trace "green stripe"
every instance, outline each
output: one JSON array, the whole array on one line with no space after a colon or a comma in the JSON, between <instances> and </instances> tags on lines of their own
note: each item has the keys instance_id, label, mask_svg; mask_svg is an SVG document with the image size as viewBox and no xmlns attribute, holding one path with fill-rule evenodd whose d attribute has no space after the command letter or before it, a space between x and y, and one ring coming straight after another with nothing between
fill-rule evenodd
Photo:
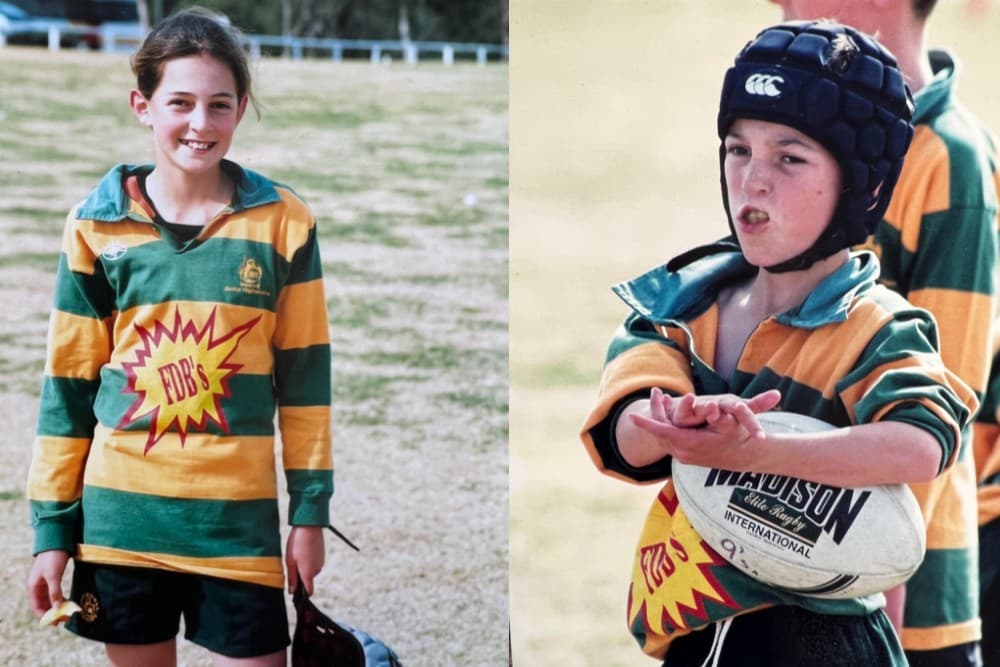
<instances>
[{"instance_id":1,"label":"green stripe","mask_svg":"<svg viewBox=\"0 0 1000 667\"><path fill-rule=\"evenodd\" d=\"M911 258L911 278L907 286L910 292L925 288L949 289L961 292L971 292L990 295L994 292L992 267L995 263L997 252L994 227L997 214L982 208L954 208L947 211L931 213L923 216L920 229L920 243L922 248L932 248L926 255Z\"/></svg>"},{"instance_id":2,"label":"green stripe","mask_svg":"<svg viewBox=\"0 0 1000 667\"><path fill-rule=\"evenodd\" d=\"M316 229L314 225L310 230L306 243L294 253L287 281L288 285L307 282L322 278L322 266L318 245L316 241Z\"/></svg>"},{"instance_id":3,"label":"green stripe","mask_svg":"<svg viewBox=\"0 0 1000 667\"><path fill-rule=\"evenodd\" d=\"M113 291L107 280L100 263L94 265L92 274L74 272L69 269L67 254L61 253L56 275L54 301L54 309L80 316L102 319L110 316L115 307Z\"/></svg>"},{"instance_id":4,"label":"green stripe","mask_svg":"<svg viewBox=\"0 0 1000 667\"><path fill-rule=\"evenodd\" d=\"M260 375L237 375L229 378L230 397L221 399L220 406L229 428L228 432L209 420L202 432L217 435L274 435L273 419L276 407L273 386L270 376ZM127 381L124 373L106 366L102 371L100 395L95 407L98 419L107 426L116 428L138 398L137 394L126 390ZM142 418L121 428L127 431L149 431L151 415L142 415Z\"/></svg>"},{"instance_id":5,"label":"green stripe","mask_svg":"<svg viewBox=\"0 0 1000 667\"><path fill-rule=\"evenodd\" d=\"M909 288L909 276L915 256L904 248L899 231L884 219L878 226L873 238L875 243L879 246L880 273L879 282L890 286L905 297Z\"/></svg>"},{"instance_id":6,"label":"green stripe","mask_svg":"<svg viewBox=\"0 0 1000 667\"><path fill-rule=\"evenodd\" d=\"M46 550L59 549L69 551L73 551L79 539L80 517L80 501L76 500L70 502L29 500L29 508L31 520L31 524L34 529L34 539L33 554Z\"/></svg>"},{"instance_id":7,"label":"green stripe","mask_svg":"<svg viewBox=\"0 0 1000 667\"><path fill-rule=\"evenodd\" d=\"M39 409L37 434L43 436L82 438L92 437L96 420L94 414L94 401L100 386L100 381L58 377L44 376Z\"/></svg>"},{"instance_id":8,"label":"green stripe","mask_svg":"<svg viewBox=\"0 0 1000 667\"><path fill-rule=\"evenodd\" d=\"M283 406L306 406L329 405L332 399L332 393L330 376L331 360L331 349L328 344L286 350L274 349L275 367L275 383L279 403Z\"/></svg>"},{"instance_id":9,"label":"green stripe","mask_svg":"<svg viewBox=\"0 0 1000 667\"><path fill-rule=\"evenodd\" d=\"M84 543L129 551L169 554L186 557L210 558L217 557L272 557L281 555L277 499L244 500L224 500L181 499L126 492L85 485L83 495Z\"/></svg>"},{"instance_id":10,"label":"green stripe","mask_svg":"<svg viewBox=\"0 0 1000 667\"><path fill-rule=\"evenodd\" d=\"M676 344L664 338L657 332L653 328L649 321L642 318L638 315L633 313L627 319L625 323L616 330L609 345L605 360L605 364L609 363L617 357L631 349L647 343L665 344L676 349Z\"/></svg>"},{"instance_id":11,"label":"green stripe","mask_svg":"<svg viewBox=\"0 0 1000 667\"><path fill-rule=\"evenodd\" d=\"M277 253L272 245L245 240L214 237L184 252L176 252L166 243L149 243L131 248L119 259L105 262L108 278L118 289L117 306L121 312L140 305L165 303L178 300L225 303L274 311L279 294L288 277L290 264ZM242 284L240 274L244 261L253 259L259 265L261 272L259 284L248 289Z\"/></svg>"},{"instance_id":12,"label":"green stripe","mask_svg":"<svg viewBox=\"0 0 1000 667\"><path fill-rule=\"evenodd\" d=\"M917 572L906 584L906 599L904 622L906 627L928 628L965 622L976 618L979 612L978 603L977 559L975 549L942 549L928 550L924 560Z\"/></svg>"},{"instance_id":13,"label":"green stripe","mask_svg":"<svg viewBox=\"0 0 1000 667\"><path fill-rule=\"evenodd\" d=\"M749 397L770 389L778 389L782 395L780 407L781 410L814 417L835 425L850 425L850 420L839 398L831 400L824 398L822 390L779 374L769 367L764 367L756 376L738 370L734 375L733 389L738 395Z\"/></svg>"},{"instance_id":14,"label":"green stripe","mask_svg":"<svg viewBox=\"0 0 1000 667\"><path fill-rule=\"evenodd\" d=\"M334 490L333 471L329 470L287 470L285 474L289 496L289 513L288 520L290 525L325 525L329 523L329 503Z\"/></svg>"}]
</instances>

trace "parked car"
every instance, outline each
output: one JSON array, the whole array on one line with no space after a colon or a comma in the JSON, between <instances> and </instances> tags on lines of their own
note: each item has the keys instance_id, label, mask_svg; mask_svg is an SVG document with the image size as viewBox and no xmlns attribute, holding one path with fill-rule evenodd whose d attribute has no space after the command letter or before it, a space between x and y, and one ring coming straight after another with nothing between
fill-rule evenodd
<instances>
[{"instance_id":1,"label":"parked car","mask_svg":"<svg viewBox=\"0 0 1000 667\"><path fill-rule=\"evenodd\" d=\"M102 30L113 30L116 34L115 43L116 47L131 50L137 47L143 35L139 22L137 6L134 0L82 0L72 3L69 19L80 26L95 29L84 36L84 42L93 49L104 48Z\"/></svg>"},{"instance_id":2,"label":"parked car","mask_svg":"<svg viewBox=\"0 0 1000 667\"><path fill-rule=\"evenodd\" d=\"M65 16L33 14L22 6L10 2L0 1L0 34L4 39L5 43L15 45L47 45L50 27L56 27L60 33L60 46L76 46L81 40L81 35Z\"/></svg>"}]
</instances>

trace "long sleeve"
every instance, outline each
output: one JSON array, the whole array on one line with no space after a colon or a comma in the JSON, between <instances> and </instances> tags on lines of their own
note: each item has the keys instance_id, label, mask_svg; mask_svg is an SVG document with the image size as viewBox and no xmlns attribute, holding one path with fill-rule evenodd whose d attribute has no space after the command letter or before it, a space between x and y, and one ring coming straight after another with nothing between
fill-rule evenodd
<instances>
[{"instance_id":1,"label":"long sleeve","mask_svg":"<svg viewBox=\"0 0 1000 667\"><path fill-rule=\"evenodd\" d=\"M94 402L100 382L101 367L109 360L111 347L110 321L112 313L112 296L98 259L87 244L76 220L71 215L64 234L56 278L54 307L50 316L46 363L42 388L37 431L29 474L27 494L35 536L34 553L55 548L74 552L80 528L80 505L84 467L96 423Z\"/></svg>"},{"instance_id":2,"label":"long sleeve","mask_svg":"<svg viewBox=\"0 0 1000 667\"><path fill-rule=\"evenodd\" d=\"M288 518L290 525L326 525L329 521L329 504L333 491L333 474L331 420L331 353L327 311L315 224L309 226L306 238L292 256L287 280L278 299L274 340L275 368L274 372L285 475L290 500Z\"/></svg>"}]
</instances>

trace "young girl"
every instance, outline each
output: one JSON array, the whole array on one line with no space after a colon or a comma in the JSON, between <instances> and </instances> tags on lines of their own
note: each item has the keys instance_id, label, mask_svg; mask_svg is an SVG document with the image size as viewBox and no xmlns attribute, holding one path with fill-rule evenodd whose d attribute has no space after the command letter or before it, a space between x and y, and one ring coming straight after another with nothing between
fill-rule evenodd
<instances>
[{"instance_id":1,"label":"young girl","mask_svg":"<svg viewBox=\"0 0 1000 667\"><path fill-rule=\"evenodd\" d=\"M138 83L129 100L138 120L152 131L155 165L116 165L69 216L58 271L38 429L28 485L36 554L27 585L31 608L38 616L63 599L61 580L70 557L74 562L71 598L83 609L67 623L72 632L105 643L112 664L169 665L176 662L176 635L183 615L186 637L212 652L214 664L285 665L288 637L274 445L274 416L277 411L291 528L284 555L289 591L301 580L309 593L325 558L323 534L333 487L330 423L330 356L328 324L315 224L307 206L290 190L223 158L253 96L247 58L239 36L221 16L190 9L165 20L150 33L131 61Z\"/></svg>"},{"instance_id":2,"label":"young girl","mask_svg":"<svg viewBox=\"0 0 1000 667\"><path fill-rule=\"evenodd\" d=\"M794 476L836 486L862 486L930 480L954 462L962 431L977 403L971 390L944 368L937 351L935 325L930 315L876 284L878 265L873 254L848 251L870 234L888 205L911 135L911 99L893 57L869 37L840 24L798 22L765 29L741 51L724 79L718 121L724 205L736 240L699 248L614 289L634 310L611 343L598 400L581 435L599 469L630 481L651 482L669 477L671 457L700 466ZM883 608L885 595L839 600L811 598L780 590L745 576L704 545L689 525L669 479L656 499L640 537L628 600L628 623L644 651L670 666L703 665L763 666L904 665L907 661ZM754 415L780 404L781 409L820 418L840 428L823 434L767 435Z\"/></svg>"}]
</instances>

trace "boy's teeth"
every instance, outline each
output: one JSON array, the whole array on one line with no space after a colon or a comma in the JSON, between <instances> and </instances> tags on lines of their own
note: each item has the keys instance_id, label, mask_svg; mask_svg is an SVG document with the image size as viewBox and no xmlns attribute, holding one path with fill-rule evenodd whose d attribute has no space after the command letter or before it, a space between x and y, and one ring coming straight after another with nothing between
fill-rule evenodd
<instances>
[{"instance_id":1,"label":"boy's teeth","mask_svg":"<svg viewBox=\"0 0 1000 667\"><path fill-rule=\"evenodd\" d=\"M761 211L750 211L746 216L747 222L752 223L756 223L761 222L767 220L769 216L765 213Z\"/></svg>"}]
</instances>

